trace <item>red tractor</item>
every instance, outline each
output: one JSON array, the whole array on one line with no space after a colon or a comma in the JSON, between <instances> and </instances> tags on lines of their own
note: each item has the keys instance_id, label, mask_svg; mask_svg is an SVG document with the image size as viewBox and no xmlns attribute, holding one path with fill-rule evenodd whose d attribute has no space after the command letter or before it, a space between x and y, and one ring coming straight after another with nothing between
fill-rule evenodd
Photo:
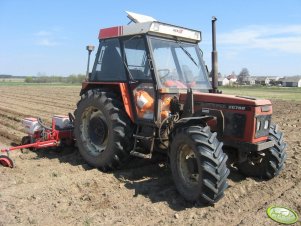
<instances>
[{"instance_id":1,"label":"red tractor","mask_svg":"<svg viewBox=\"0 0 301 226\"><path fill-rule=\"evenodd\" d=\"M235 157L235 164L243 175L267 179L277 176L284 166L286 155L282 132L271 122L272 106L270 101L242 96L225 95L217 90L217 56L215 40L215 17L212 21L213 46L212 59L212 85L209 79L208 70L204 63L198 44L202 39L199 31L159 22L152 18L131 13L127 16L134 22L128 25L101 29L99 35L99 44L94 65L90 74L88 59L87 79L82 83L81 98L75 111L74 133L80 153L89 164L104 171L116 169L126 162L130 155L146 158L151 158L154 151L165 152L169 157L173 178L178 191L188 201L212 204L221 198L227 186L227 177L230 173L226 163L228 158L224 151ZM88 45L89 59L93 47Z\"/></svg>"}]
</instances>

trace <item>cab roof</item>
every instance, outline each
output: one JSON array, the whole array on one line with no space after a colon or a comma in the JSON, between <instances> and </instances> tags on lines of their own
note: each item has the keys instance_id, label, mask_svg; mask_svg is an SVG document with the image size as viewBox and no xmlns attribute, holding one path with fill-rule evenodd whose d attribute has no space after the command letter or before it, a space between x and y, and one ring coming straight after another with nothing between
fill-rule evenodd
<instances>
[{"instance_id":1,"label":"cab roof","mask_svg":"<svg viewBox=\"0 0 301 226\"><path fill-rule=\"evenodd\" d=\"M101 40L110 38L127 36L131 35L150 34L156 36L169 38L197 43L201 41L201 32L196 30L186 28L168 24L157 21L153 18L148 16L138 14L129 12L127 12L129 17L134 23L128 25L111 27L109 28L100 29L98 38Z\"/></svg>"}]
</instances>

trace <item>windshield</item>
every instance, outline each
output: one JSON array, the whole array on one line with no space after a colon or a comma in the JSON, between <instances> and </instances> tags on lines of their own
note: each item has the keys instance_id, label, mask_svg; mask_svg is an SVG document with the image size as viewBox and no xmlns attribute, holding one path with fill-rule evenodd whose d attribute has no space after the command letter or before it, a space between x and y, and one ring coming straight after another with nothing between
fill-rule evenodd
<instances>
[{"instance_id":1,"label":"windshield","mask_svg":"<svg viewBox=\"0 0 301 226\"><path fill-rule=\"evenodd\" d=\"M152 37L150 39L152 47L155 66L157 75L159 78L161 85L165 87L184 88L189 88L207 90L211 89L211 85L208 79L207 73L200 55L199 49L197 44L185 43L169 40L164 40Z\"/></svg>"}]
</instances>

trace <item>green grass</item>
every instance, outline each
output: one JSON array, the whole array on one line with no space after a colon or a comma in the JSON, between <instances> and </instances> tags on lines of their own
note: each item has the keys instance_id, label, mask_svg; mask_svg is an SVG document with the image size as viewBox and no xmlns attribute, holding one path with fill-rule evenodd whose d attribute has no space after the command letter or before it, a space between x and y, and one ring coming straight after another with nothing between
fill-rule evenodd
<instances>
[{"instance_id":1,"label":"green grass","mask_svg":"<svg viewBox=\"0 0 301 226\"><path fill-rule=\"evenodd\" d=\"M223 87L219 87L219 90L222 90L224 94L229 94L243 96L250 96L267 99L273 99L290 100L301 101L301 87L271 87L249 86L239 86L235 87L225 86ZM81 84L77 83L31 83L19 82L15 81L13 82L1 82L0 80L0 87L3 86L71 86L69 87L76 86L81 86Z\"/></svg>"},{"instance_id":2,"label":"green grass","mask_svg":"<svg viewBox=\"0 0 301 226\"><path fill-rule=\"evenodd\" d=\"M244 96L250 96L262 98L267 99L275 99L288 100L292 100L301 101L301 87L269 87L249 86L228 87L224 86L226 87L219 87L219 89L223 91L224 94L228 94Z\"/></svg>"}]
</instances>

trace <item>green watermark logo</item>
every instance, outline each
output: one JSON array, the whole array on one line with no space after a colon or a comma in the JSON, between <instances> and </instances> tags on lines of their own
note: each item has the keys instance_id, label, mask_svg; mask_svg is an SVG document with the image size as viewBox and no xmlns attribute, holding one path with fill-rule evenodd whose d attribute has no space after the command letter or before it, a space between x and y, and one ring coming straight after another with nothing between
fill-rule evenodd
<instances>
[{"instance_id":1,"label":"green watermark logo","mask_svg":"<svg viewBox=\"0 0 301 226\"><path fill-rule=\"evenodd\" d=\"M279 223L286 224L293 224L297 222L298 220L298 216L296 212L288 208L284 207L274 206L272 206L267 209L267 214L270 218Z\"/></svg>"}]
</instances>

